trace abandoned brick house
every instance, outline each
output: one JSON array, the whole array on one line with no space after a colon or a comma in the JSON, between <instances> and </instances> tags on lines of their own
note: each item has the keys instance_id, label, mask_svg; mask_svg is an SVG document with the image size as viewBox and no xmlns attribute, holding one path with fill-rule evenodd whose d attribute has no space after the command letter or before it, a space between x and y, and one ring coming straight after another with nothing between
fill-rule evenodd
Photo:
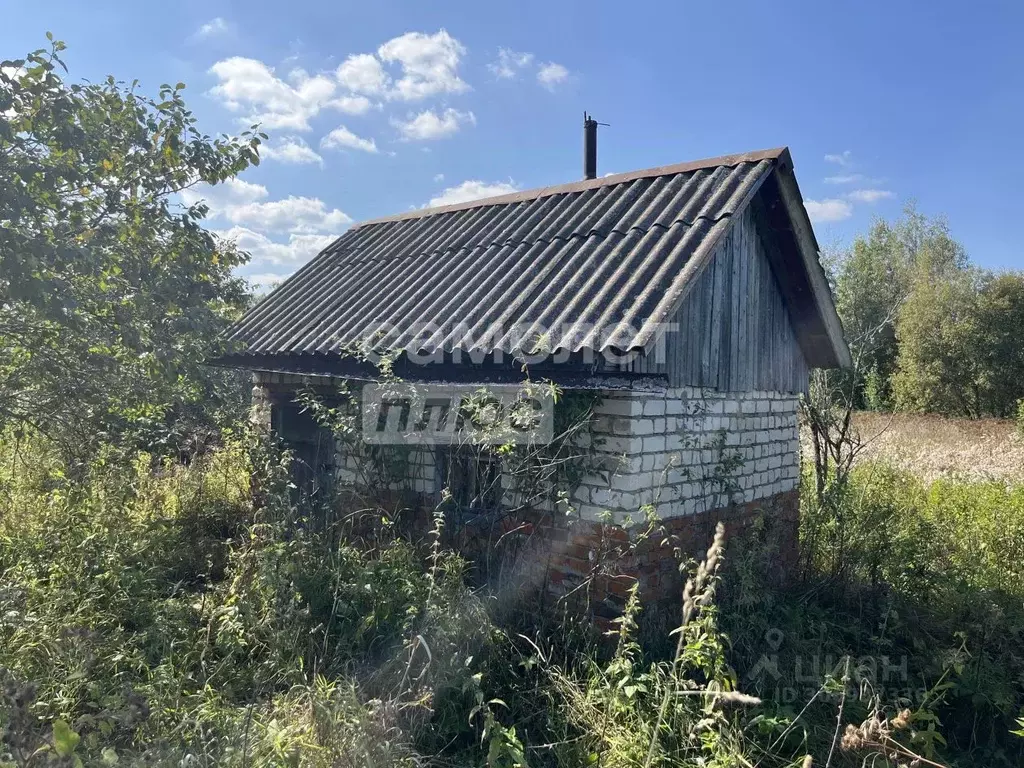
<instances>
[{"instance_id":1,"label":"abandoned brick house","mask_svg":"<svg viewBox=\"0 0 1024 768\"><path fill-rule=\"evenodd\" d=\"M630 538L613 524L636 517L642 505L653 505L665 528L694 550L707 546L707 533L719 517L741 523L757 513L767 515L795 548L799 472L798 403L812 368L847 367L850 359L787 148L722 157L597 178L592 170L579 182L392 216L354 226L254 307L231 331L240 349L221 362L254 371L254 400L268 409L274 426L309 462L325 463L340 482L356 482L345 456L334 450L308 453L317 430L292 398L302 384L374 381L374 367L349 353L358 344L392 355L397 376L417 381L491 384L522 381L524 340L542 330L549 356L529 365L531 379L554 381L564 390L597 392L594 451L608 458L607 471L580 478L567 504L546 503L514 520L514 530L547 540L543 573L548 589L568 591L594 567L595 549ZM450 445L414 447L405 486L415 504L432 507L445 482L440 469L459 465ZM652 551L623 567L654 595L673 566L665 552ZM462 478L457 496L469 516L485 516L503 503L501 495L479 493L479 468L475 478ZM723 454L732 455L727 483L720 475ZM535 524L544 515L572 519Z\"/></svg>"}]
</instances>

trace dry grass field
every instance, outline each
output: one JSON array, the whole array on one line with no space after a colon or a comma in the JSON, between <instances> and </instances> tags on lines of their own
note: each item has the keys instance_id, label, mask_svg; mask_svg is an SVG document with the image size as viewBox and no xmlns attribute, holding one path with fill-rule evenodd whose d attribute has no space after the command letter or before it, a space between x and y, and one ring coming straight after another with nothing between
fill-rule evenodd
<instances>
[{"instance_id":1,"label":"dry grass field","mask_svg":"<svg viewBox=\"0 0 1024 768\"><path fill-rule=\"evenodd\" d=\"M954 419L931 415L862 412L855 415L855 424L868 446L861 456L865 459L880 458L911 471L927 480L945 476L957 476L978 479L988 478L1024 481L1024 443L1012 421L995 419L972 420Z\"/></svg>"}]
</instances>

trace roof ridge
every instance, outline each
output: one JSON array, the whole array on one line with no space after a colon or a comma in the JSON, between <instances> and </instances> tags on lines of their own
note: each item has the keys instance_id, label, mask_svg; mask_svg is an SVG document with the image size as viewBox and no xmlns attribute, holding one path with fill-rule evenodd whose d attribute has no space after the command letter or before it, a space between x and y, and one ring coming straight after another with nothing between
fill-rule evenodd
<instances>
[{"instance_id":1,"label":"roof ridge","mask_svg":"<svg viewBox=\"0 0 1024 768\"><path fill-rule=\"evenodd\" d=\"M372 225L422 218L438 214L454 212L493 205L501 205L539 199L550 196L583 191L642 179L721 167L733 167L746 163L754 163L766 160L778 161L782 164L791 164L789 149L785 146L775 148L721 156L610 175L595 179L584 180L543 187L443 206L421 209L359 222L352 226L349 231Z\"/></svg>"}]
</instances>

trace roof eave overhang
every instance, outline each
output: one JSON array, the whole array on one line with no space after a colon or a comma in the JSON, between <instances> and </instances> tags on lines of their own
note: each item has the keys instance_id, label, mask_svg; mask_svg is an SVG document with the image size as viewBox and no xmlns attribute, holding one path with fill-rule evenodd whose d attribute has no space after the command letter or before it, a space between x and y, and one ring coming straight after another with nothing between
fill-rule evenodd
<instances>
[{"instance_id":1,"label":"roof eave overhang","mask_svg":"<svg viewBox=\"0 0 1024 768\"><path fill-rule=\"evenodd\" d=\"M442 363L414 365L402 358L395 362L393 374L404 382L458 384L478 386L501 385L520 385L527 380L551 382L566 390L625 389L639 389L664 388L666 381L663 375L634 373L616 370L598 370L552 364L539 364L524 372L521 366L483 365ZM209 361L208 365L248 370L255 373L313 377L324 380L344 379L359 382L371 383L383 380L380 371L371 363L344 356L328 355L255 355L235 353Z\"/></svg>"},{"instance_id":2,"label":"roof eave overhang","mask_svg":"<svg viewBox=\"0 0 1024 768\"><path fill-rule=\"evenodd\" d=\"M811 287L816 311L824 327L832 354L832 360L824 359L807 361L814 367L847 369L852 367L852 358L833 299L826 275L819 258L819 248L793 170L792 162L787 151L776 165L775 171L781 200L788 214L804 268Z\"/></svg>"}]
</instances>

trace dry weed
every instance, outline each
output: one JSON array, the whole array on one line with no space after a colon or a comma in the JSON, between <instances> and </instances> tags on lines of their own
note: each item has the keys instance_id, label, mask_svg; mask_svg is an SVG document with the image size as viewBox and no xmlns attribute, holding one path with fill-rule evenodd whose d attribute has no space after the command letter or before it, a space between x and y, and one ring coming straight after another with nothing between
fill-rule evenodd
<instances>
[{"instance_id":1,"label":"dry weed","mask_svg":"<svg viewBox=\"0 0 1024 768\"><path fill-rule=\"evenodd\" d=\"M854 425L869 444L857 461L883 460L918 475L926 481L953 476L977 479L1020 480L1024 475L1024 444L1012 421L996 419L966 420L923 414L889 414L870 412L854 413Z\"/></svg>"}]
</instances>

